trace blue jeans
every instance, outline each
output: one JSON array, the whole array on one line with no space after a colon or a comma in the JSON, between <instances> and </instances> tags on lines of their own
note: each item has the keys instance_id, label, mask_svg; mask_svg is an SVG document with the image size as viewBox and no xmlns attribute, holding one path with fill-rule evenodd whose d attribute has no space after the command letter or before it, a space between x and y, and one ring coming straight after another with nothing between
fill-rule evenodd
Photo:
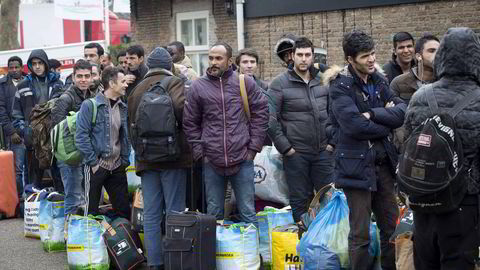
<instances>
[{"instance_id":1,"label":"blue jeans","mask_svg":"<svg viewBox=\"0 0 480 270\"><path fill-rule=\"evenodd\" d=\"M185 169L172 169L159 171L147 170L142 173L141 178L144 207L144 224L145 244L148 256L148 265L151 266L163 265L164 260L163 253L163 246L161 225L164 213L168 213L171 211L182 211L185 209L186 185L186 178L187 174Z\"/></svg>"},{"instance_id":2,"label":"blue jeans","mask_svg":"<svg viewBox=\"0 0 480 270\"><path fill-rule=\"evenodd\" d=\"M19 144L15 144L11 143L10 148L14 154L15 158L16 181L17 187L17 192L19 197L21 197L23 193L24 186L24 182L28 183L28 172L26 164L26 148L24 144L23 143Z\"/></svg>"},{"instance_id":3,"label":"blue jeans","mask_svg":"<svg viewBox=\"0 0 480 270\"><path fill-rule=\"evenodd\" d=\"M225 188L228 180L230 182L235 195L237 207L239 211L240 220L247 223L252 223L257 226L255 209L254 204L254 196L255 192L254 183L254 169L252 160L247 160L238 165L240 169L237 173L229 176L221 175L208 163L204 163L204 177L207 200L207 213L215 216L219 220L224 220Z\"/></svg>"},{"instance_id":4,"label":"blue jeans","mask_svg":"<svg viewBox=\"0 0 480 270\"><path fill-rule=\"evenodd\" d=\"M64 203L65 209L65 215L76 213L75 212L77 208L85 203L84 198L84 188L82 184L83 177L82 166L71 166L57 159L57 166L59 167L65 193L65 199Z\"/></svg>"}]
</instances>

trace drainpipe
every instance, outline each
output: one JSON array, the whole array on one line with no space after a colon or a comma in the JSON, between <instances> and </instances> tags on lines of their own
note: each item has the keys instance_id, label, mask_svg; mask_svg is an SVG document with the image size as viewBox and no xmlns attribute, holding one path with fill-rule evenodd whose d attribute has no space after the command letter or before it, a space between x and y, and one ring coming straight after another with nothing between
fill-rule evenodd
<instances>
[{"instance_id":1,"label":"drainpipe","mask_svg":"<svg viewBox=\"0 0 480 270\"><path fill-rule=\"evenodd\" d=\"M237 32L238 50L242 50L245 46L244 31L244 7L243 7L245 0L236 0L236 16L237 28Z\"/></svg>"}]
</instances>

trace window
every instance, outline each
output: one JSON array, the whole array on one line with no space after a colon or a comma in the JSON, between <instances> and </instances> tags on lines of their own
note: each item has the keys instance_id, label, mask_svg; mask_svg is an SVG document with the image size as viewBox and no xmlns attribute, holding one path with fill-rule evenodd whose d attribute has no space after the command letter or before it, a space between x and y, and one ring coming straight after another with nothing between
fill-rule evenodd
<instances>
[{"instance_id":1,"label":"window","mask_svg":"<svg viewBox=\"0 0 480 270\"><path fill-rule=\"evenodd\" d=\"M199 11L197 12L177 13L176 19L177 33L176 32L177 39L183 43L185 47L186 54L192 61L192 66L199 75L203 75L208 67L208 51L209 47L208 22L209 11Z\"/></svg>"}]
</instances>

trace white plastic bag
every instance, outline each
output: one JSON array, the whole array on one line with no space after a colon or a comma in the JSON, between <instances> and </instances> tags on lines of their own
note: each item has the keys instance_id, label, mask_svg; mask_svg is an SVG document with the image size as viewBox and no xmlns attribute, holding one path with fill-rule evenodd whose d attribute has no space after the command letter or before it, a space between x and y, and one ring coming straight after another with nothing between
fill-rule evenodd
<instances>
[{"instance_id":1,"label":"white plastic bag","mask_svg":"<svg viewBox=\"0 0 480 270\"><path fill-rule=\"evenodd\" d=\"M33 193L25 200L24 205L24 236L34 238L40 239L40 233L38 217L39 215L40 203L39 198L40 193Z\"/></svg>"},{"instance_id":2,"label":"white plastic bag","mask_svg":"<svg viewBox=\"0 0 480 270\"><path fill-rule=\"evenodd\" d=\"M216 262L217 270L258 270L260 267L259 244L258 232L255 226L252 224L237 223L232 225L224 226L217 226L216 233Z\"/></svg>"}]
</instances>

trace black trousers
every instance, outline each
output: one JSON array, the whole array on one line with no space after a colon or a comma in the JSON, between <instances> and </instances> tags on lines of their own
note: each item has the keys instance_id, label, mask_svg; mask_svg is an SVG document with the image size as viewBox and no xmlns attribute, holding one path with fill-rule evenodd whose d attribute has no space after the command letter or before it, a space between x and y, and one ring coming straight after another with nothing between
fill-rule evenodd
<instances>
[{"instance_id":1,"label":"black trousers","mask_svg":"<svg viewBox=\"0 0 480 270\"><path fill-rule=\"evenodd\" d=\"M99 202L102 190L102 186L105 188L109 196L110 201L114 210L122 217L130 220L130 209L128 193L128 186L126 174L124 165L112 171L107 170L101 167L95 172L97 173L90 172L90 178L89 201L88 210L89 214L98 215Z\"/></svg>"},{"instance_id":2,"label":"black trousers","mask_svg":"<svg viewBox=\"0 0 480 270\"><path fill-rule=\"evenodd\" d=\"M479 255L479 230L478 218L479 214L478 203L478 199L476 195L467 195L459 208L454 211L443 214L427 214L418 212L414 212L414 262L416 270L473 270L475 266L475 261Z\"/></svg>"},{"instance_id":3,"label":"black trousers","mask_svg":"<svg viewBox=\"0 0 480 270\"><path fill-rule=\"evenodd\" d=\"M364 270L371 269L374 257L368 252L370 241L369 233L372 210L374 214L380 231L381 253L381 265L383 270L396 269L395 262L395 246L389 240L395 230L399 212L394 191L394 180L389 165L385 164L376 167L377 191L373 192L368 190L347 188L343 189L346 196L350 212L349 213L350 232L348 237L349 255L352 270Z\"/></svg>"}]
</instances>

